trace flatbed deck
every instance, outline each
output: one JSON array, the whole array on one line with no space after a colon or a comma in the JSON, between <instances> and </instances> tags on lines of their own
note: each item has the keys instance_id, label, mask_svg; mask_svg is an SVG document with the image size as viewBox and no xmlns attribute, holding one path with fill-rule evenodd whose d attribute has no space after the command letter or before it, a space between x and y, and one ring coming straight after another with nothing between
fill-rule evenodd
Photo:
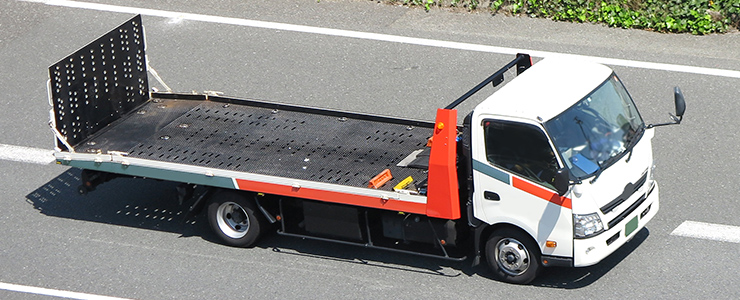
<instances>
[{"instance_id":1,"label":"flatbed deck","mask_svg":"<svg viewBox=\"0 0 740 300\"><path fill-rule=\"evenodd\" d=\"M348 112L249 99L238 99L209 94L150 93L141 17L137 16L60 61L49 67L49 100L52 110L50 125L56 138L55 156L58 163L86 170L88 178L79 189L82 194L116 175L151 178L219 188L251 191L260 193L421 214L443 218L460 218L455 211L457 200L456 186L444 183L456 181L454 143L445 142L456 137L454 125L441 130L431 122ZM397 166L419 150L426 149L427 139L435 135L442 141L436 159L429 167L430 150L411 164L417 168ZM390 170L393 179L377 189L369 187L370 180L386 169ZM411 175L414 183L402 191L393 191L393 186ZM457 121L445 111L445 122L453 125Z\"/></svg>"},{"instance_id":2,"label":"flatbed deck","mask_svg":"<svg viewBox=\"0 0 740 300\"><path fill-rule=\"evenodd\" d=\"M248 100L200 95L154 94L152 99L74 147L78 153L97 153L122 152L128 157L221 170L234 171L358 187L368 187L369 180L385 169L389 169L394 179L380 189L391 190L394 184L411 175L417 185L426 180L428 170L395 166L415 150L423 149L432 133L433 123L428 123Z\"/></svg>"}]
</instances>

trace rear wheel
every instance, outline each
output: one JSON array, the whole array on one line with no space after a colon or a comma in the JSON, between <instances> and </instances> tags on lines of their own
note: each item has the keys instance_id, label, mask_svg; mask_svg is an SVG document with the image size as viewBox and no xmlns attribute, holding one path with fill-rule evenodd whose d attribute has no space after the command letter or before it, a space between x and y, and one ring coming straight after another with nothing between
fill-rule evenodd
<instances>
[{"instance_id":1,"label":"rear wheel","mask_svg":"<svg viewBox=\"0 0 740 300\"><path fill-rule=\"evenodd\" d=\"M539 273L541 268L540 261L540 252L535 242L526 234L521 231L507 228L493 232L486 243L486 257L490 268L497 280L518 284L526 284L534 280Z\"/></svg>"},{"instance_id":2,"label":"rear wheel","mask_svg":"<svg viewBox=\"0 0 740 300\"><path fill-rule=\"evenodd\" d=\"M259 212L254 202L247 199L242 194L231 191L220 191L213 195L207 209L208 219L211 227L215 234L227 245L241 247L253 247L261 233L261 229L265 227L264 218Z\"/></svg>"}]
</instances>

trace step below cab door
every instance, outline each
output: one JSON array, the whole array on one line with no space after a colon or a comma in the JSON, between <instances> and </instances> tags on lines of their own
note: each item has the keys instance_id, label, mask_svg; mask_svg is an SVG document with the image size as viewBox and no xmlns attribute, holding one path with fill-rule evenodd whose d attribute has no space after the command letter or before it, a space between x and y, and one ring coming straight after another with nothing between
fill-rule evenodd
<instances>
[{"instance_id":1,"label":"step below cab door","mask_svg":"<svg viewBox=\"0 0 740 300\"><path fill-rule=\"evenodd\" d=\"M489 224L507 223L519 227L530 235L539 244L542 254L565 257L572 257L572 239L573 235L571 201L566 197L559 196L554 186L555 177L562 164L541 124L478 115L471 124L474 194L474 216ZM547 241L556 242L557 247L545 247Z\"/></svg>"}]
</instances>

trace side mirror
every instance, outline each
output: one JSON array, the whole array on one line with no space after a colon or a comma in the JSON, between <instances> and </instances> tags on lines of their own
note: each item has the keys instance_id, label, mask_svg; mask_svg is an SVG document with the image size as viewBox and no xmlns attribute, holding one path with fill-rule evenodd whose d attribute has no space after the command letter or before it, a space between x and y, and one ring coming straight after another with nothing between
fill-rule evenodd
<instances>
[{"instance_id":1,"label":"side mirror","mask_svg":"<svg viewBox=\"0 0 740 300\"><path fill-rule=\"evenodd\" d=\"M681 119L685 112L686 106L685 102L684 97L679 87L674 87L674 97L676 112L676 116Z\"/></svg>"},{"instance_id":2,"label":"side mirror","mask_svg":"<svg viewBox=\"0 0 740 300\"><path fill-rule=\"evenodd\" d=\"M665 123L653 124L649 124L646 128L651 128L660 126L680 124L686 108L686 105L684 97L679 87L674 87L674 93L675 111L676 115L671 114L669 113L670 117L673 122Z\"/></svg>"},{"instance_id":3,"label":"side mirror","mask_svg":"<svg viewBox=\"0 0 740 300\"><path fill-rule=\"evenodd\" d=\"M557 172L554 179L554 185L557 191L559 196L563 196L568 191L570 184L570 177L569 170L566 168L562 168L557 171Z\"/></svg>"}]
</instances>

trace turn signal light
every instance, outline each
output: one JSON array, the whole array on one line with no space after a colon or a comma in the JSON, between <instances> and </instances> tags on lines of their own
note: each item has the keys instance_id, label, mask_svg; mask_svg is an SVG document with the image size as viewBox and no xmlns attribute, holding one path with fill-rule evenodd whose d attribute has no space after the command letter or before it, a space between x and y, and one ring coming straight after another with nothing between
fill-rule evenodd
<instances>
[{"instance_id":1,"label":"turn signal light","mask_svg":"<svg viewBox=\"0 0 740 300\"><path fill-rule=\"evenodd\" d=\"M557 247L557 242L555 241L551 241L547 240L545 246L548 248L553 248Z\"/></svg>"}]
</instances>

